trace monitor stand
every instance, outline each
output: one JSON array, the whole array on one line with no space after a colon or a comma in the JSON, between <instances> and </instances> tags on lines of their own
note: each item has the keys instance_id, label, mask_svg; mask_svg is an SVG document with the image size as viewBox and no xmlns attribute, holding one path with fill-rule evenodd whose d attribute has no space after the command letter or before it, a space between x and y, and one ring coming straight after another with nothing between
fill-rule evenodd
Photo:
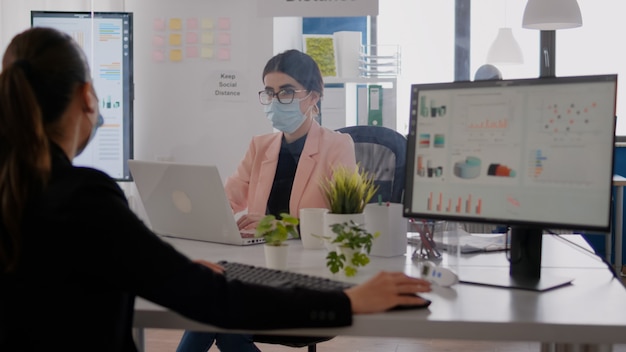
<instances>
[{"instance_id":1,"label":"monitor stand","mask_svg":"<svg viewBox=\"0 0 626 352\"><path fill-rule=\"evenodd\" d=\"M541 273L541 265L542 243L543 230L540 228L536 228L516 226L511 228L511 243L509 253L510 266L508 272L503 268L488 270L464 270L459 273L459 281L463 283L530 290L535 291L545 291L564 286L569 284L574 280L571 278L559 277Z\"/></svg>"}]
</instances>

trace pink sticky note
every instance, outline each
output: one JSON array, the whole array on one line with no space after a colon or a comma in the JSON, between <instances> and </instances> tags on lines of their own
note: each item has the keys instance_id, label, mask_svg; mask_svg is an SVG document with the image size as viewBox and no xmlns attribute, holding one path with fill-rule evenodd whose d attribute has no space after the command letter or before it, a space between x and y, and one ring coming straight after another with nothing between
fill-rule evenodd
<instances>
[{"instance_id":1,"label":"pink sticky note","mask_svg":"<svg viewBox=\"0 0 626 352\"><path fill-rule=\"evenodd\" d=\"M199 40L198 36L199 37L197 32L187 32L185 38L186 36L186 43L191 44L197 44Z\"/></svg>"},{"instance_id":2,"label":"pink sticky note","mask_svg":"<svg viewBox=\"0 0 626 352\"><path fill-rule=\"evenodd\" d=\"M162 62L165 60L165 56L163 51L161 50L154 50L152 53L152 58L154 62Z\"/></svg>"},{"instance_id":3,"label":"pink sticky note","mask_svg":"<svg viewBox=\"0 0 626 352\"><path fill-rule=\"evenodd\" d=\"M197 58L200 56L198 47L196 46L187 46L186 49L186 54L187 58Z\"/></svg>"},{"instance_id":4,"label":"pink sticky note","mask_svg":"<svg viewBox=\"0 0 626 352\"><path fill-rule=\"evenodd\" d=\"M231 38L230 33L226 33L222 32L218 34L218 43L221 45L230 45L231 43Z\"/></svg>"},{"instance_id":5,"label":"pink sticky note","mask_svg":"<svg viewBox=\"0 0 626 352\"><path fill-rule=\"evenodd\" d=\"M230 22L230 18L226 17L222 17L218 19L218 29L223 30L229 30L231 26Z\"/></svg>"},{"instance_id":6,"label":"pink sticky note","mask_svg":"<svg viewBox=\"0 0 626 352\"><path fill-rule=\"evenodd\" d=\"M231 56L231 53L230 48L226 47L224 48L219 48L218 53L218 59L222 61L229 61Z\"/></svg>"},{"instance_id":7,"label":"pink sticky note","mask_svg":"<svg viewBox=\"0 0 626 352\"><path fill-rule=\"evenodd\" d=\"M187 28L189 30L197 30L199 27L199 22L197 18L188 18L186 22Z\"/></svg>"},{"instance_id":8,"label":"pink sticky note","mask_svg":"<svg viewBox=\"0 0 626 352\"><path fill-rule=\"evenodd\" d=\"M165 30L166 27L165 20L161 18L155 18L153 22L153 27L155 31L161 31Z\"/></svg>"},{"instance_id":9,"label":"pink sticky note","mask_svg":"<svg viewBox=\"0 0 626 352\"><path fill-rule=\"evenodd\" d=\"M154 35L152 40L153 46L157 47L161 47L164 46L165 42L165 38L163 36L159 35Z\"/></svg>"}]
</instances>

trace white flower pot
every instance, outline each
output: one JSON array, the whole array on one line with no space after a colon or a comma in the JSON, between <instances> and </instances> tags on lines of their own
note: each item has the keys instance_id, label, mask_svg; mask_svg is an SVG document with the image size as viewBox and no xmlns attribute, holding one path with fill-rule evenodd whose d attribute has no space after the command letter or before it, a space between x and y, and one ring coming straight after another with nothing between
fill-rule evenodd
<instances>
[{"instance_id":1,"label":"white flower pot","mask_svg":"<svg viewBox=\"0 0 626 352\"><path fill-rule=\"evenodd\" d=\"M282 270L287 268L288 244L283 244L279 246L276 246L265 244L264 247L266 266L267 268L276 269Z\"/></svg>"},{"instance_id":2,"label":"white flower pot","mask_svg":"<svg viewBox=\"0 0 626 352\"><path fill-rule=\"evenodd\" d=\"M339 223L349 222L351 220L358 224L364 225L365 221L365 216L363 213L349 214L343 214L326 213L324 216L324 225L325 231L324 235L330 239L324 240L324 245L328 251L332 251L336 249L336 245L331 243L337 235L333 231L332 233L331 225Z\"/></svg>"}]
</instances>

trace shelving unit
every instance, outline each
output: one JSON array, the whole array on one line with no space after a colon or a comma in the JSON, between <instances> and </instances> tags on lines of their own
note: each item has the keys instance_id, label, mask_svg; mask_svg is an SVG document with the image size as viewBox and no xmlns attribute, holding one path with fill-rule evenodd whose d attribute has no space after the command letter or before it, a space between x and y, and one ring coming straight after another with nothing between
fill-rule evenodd
<instances>
[{"instance_id":1,"label":"shelving unit","mask_svg":"<svg viewBox=\"0 0 626 352\"><path fill-rule=\"evenodd\" d=\"M324 97L322 101L322 125L332 129L353 125L363 125L368 123L368 87L372 85L379 85L383 87L383 126L396 130L397 120L397 79L394 77L354 77L350 78L332 77L324 77L325 87Z\"/></svg>"}]
</instances>

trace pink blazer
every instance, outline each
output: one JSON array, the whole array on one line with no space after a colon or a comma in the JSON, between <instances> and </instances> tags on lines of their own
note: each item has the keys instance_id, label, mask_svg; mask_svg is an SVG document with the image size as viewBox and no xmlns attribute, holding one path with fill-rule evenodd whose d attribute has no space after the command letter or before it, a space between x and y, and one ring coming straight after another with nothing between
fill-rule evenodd
<instances>
[{"instance_id":1,"label":"pink blazer","mask_svg":"<svg viewBox=\"0 0 626 352\"><path fill-rule=\"evenodd\" d=\"M349 135L336 132L323 127L314 121L309 131L297 168L290 198L290 214L299 218L299 209L306 208L328 208L320 184L321 180L332 175L332 168L336 165L342 164L348 167L356 167L354 144ZM234 174L226 179L225 189L232 208L235 213L248 209L249 214L265 214L269 197L276 171L283 132L277 132L253 137L247 152Z\"/></svg>"}]
</instances>

